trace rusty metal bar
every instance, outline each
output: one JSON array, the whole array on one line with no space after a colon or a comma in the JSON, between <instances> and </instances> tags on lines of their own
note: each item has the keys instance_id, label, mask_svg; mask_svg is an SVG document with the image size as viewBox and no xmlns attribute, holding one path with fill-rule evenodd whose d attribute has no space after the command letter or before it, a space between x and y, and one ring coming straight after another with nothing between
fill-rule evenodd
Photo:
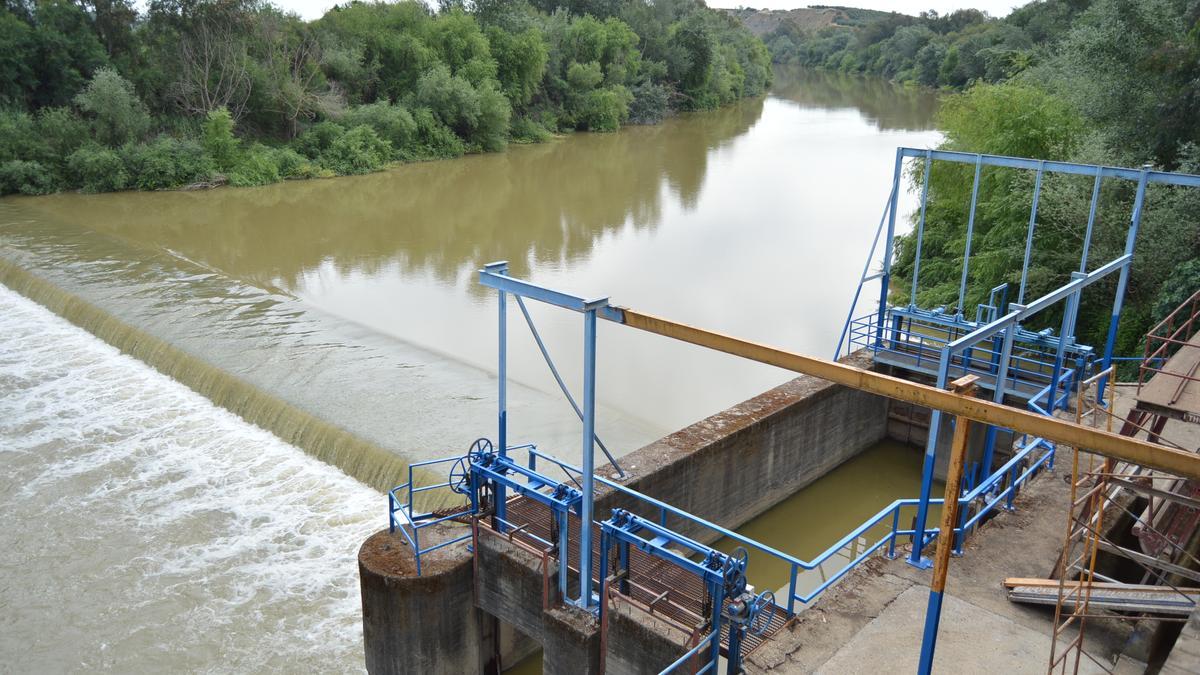
<instances>
[{"instance_id":1,"label":"rusty metal bar","mask_svg":"<svg viewBox=\"0 0 1200 675\"><path fill-rule=\"evenodd\" d=\"M1093 452L1166 471L1181 476L1200 480L1200 456L1015 408L828 360L796 353L628 309L621 308L625 324L637 329L823 379L852 388L966 417L974 421L1001 427L1073 446L1086 448Z\"/></svg>"}]
</instances>

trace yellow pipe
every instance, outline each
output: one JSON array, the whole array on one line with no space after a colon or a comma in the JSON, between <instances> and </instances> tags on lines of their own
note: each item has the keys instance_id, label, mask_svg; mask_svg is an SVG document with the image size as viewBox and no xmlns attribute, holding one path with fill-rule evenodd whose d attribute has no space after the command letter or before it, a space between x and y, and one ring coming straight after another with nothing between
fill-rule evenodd
<instances>
[{"instance_id":1,"label":"yellow pipe","mask_svg":"<svg viewBox=\"0 0 1200 675\"><path fill-rule=\"evenodd\" d=\"M625 324L641 330L830 381L841 385L879 395L916 404L1075 447L1082 448L1107 456L1162 470L1178 476L1200 480L1200 456L1187 452L1053 418L832 361L795 353L628 309L622 309Z\"/></svg>"}]
</instances>

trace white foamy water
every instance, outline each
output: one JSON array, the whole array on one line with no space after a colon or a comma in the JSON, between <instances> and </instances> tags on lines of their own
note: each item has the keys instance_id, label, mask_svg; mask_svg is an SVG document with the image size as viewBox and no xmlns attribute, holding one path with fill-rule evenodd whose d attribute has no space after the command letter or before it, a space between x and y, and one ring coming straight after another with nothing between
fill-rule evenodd
<instances>
[{"instance_id":1,"label":"white foamy water","mask_svg":"<svg viewBox=\"0 0 1200 675\"><path fill-rule=\"evenodd\" d=\"M359 542L384 523L385 501L381 494L223 410L173 380L128 357L7 288L0 286L0 672L52 672L77 671L342 672L363 670L356 554Z\"/></svg>"}]
</instances>

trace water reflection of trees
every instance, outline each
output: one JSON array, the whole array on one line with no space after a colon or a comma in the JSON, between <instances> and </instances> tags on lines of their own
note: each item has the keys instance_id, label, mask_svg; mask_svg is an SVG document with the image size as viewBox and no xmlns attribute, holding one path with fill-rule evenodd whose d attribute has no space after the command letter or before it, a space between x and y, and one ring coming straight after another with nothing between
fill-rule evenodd
<instances>
[{"instance_id":1,"label":"water reflection of trees","mask_svg":"<svg viewBox=\"0 0 1200 675\"><path fill-rule=\"evenodd\" d=\"M529 259L539 262L571 261L587 254L597 237L628 222L639 229L658 225L664 196L677 198L686 209L695 205L704 183L709 152L746 132L762 114L761 98L722 110L610 134L585 134L502 153L403 166L391 171L355 178L294 182L253 189L224 189L212 192L63 196L27 202L62 219L83 223L146 245L167 248L241 278L296 288L304 274L327 262L343 273L373 273L395 263L407 271L429 271L445 281L487 260L510 259L517 273L524 273Z\"/></svg>"},{"instance_id":2,"label":"water reflection of trees","mask_svg":"<svg viewBox=\"0 0 1200 675\"><path fill-rule=\"evenodd\" d=\"M929 90L913 87L902 87L881 78L818 70L794 66L776 66L772 96L796 102L803 106L834 110L852 108L858 109L881 130L935 130L934 117L938 103L937 94Z\"/></svg>"}]
</instances>

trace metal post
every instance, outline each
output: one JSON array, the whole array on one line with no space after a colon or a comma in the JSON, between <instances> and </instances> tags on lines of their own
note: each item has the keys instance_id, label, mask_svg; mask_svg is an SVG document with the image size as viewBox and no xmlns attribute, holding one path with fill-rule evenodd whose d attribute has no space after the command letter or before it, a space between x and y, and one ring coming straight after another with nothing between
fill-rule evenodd
<instances>
[{"instance_id":1,"label":"metal post","mask_svg":"<svg viewBox=\"0 0 1200 675\"><path fill-rule=\"evenodd\" d=\"M609 573L608 567L610 552L611 538L602 528L599 544L600 553L599 560L599 578L600 582L599 593L599 608L600 622L605 634L601 639L603 645L606 640L606 617L609 599L608 593ZM621 575L622 569L613 570L613 575ZM561 555L560 558L565 559L567 555ZM603 660L604 654L602 649L601 657ZM620 540L617 545L620 546Z\"/></svg>"},{"instance_id":2,"label":"metal post","mask_svg":"<svg viewBox=\"0 0 1200 675\"><path fill-rule=\"evenodd\" d=\"M1014 324L1005 327L994 389L993 401L999 404L1003 404L1006 391L1006 383L1013 344L1018 325ZM980 483L990 475L993 462L996 440L999 431L995 425L989 425L987 430L981 467L976 483Z\"/></svg>"},{"instance_id":3,"label":"metal post","mask_svg":"<svg viewBox=\"0 0 1200 675\"><path fill-rule=\"evenodd\" d=\"M880 280L880 295L877 319L877 341L881 340L887 307L888 305L887 298L889 290L893 253L895 226L904 156L902 148L896 152L892 194L888 209L887 231L883 253L883 268Z\"/></svg>"},{"instance_id":4,"label":"metal post","mask_svg":"<svg viewBox=\"0 0 1200 675\"><path fill-rule=\"evenodd\" d=\"M1113 351L1124 297L1133 261L1129 261L1121 270L1118 282L1110 325L1106 340L1104 354L1101 366L1102 372L1108 369L1111 365ZM1150 165L1144 165L1140 175L1131 220L1131 224L1127 236L1125 251L1125 255L1132 256L1141 219L1150 169ZM1097 388L1097 397L1103 398L1107 380L1107 376L1099 381Z\"/></svg>"},{"instance_id":5,"label":"metal post","mask_svg":"<svg viewBox=\"0 0 1200 675\"><path fill-rule=\"evenodd\" d=\"M1026 288L1027 275L1031 259L1032 244L1036 225L1036 219L1039 202L1043 176L1044 161L1040 161L1035 180L1035 186L1027 232L1027 237L1024 255L1018 298L1017 302L1022 304Z\"/></svg>"},{"instance_id":6,"label":"metal post","mask_svg":"<svg viewBox=\"0 0 1200 675\"><path fill-rule=\"evenodd\" d=\"M558 559L559 575L558 584L561 602L567 602L567 588L569 573L568 561L569 539L569 516L567 510L557 511L555 515L558 531Z\"/></svg>"},{"instance_id":7,"label":"metal post","mask_svg":"<svg viewBox=\"0 0 1200 675\"><path fill-rule=\"evenodd\" d=\"M924 543L925 529L936 463L936 451L942 412L934 407L931 412L930 424L922 471L922 482L914 528L913 546L907 562L912 565L922 569L928 568L932 563L921 555ZM952 353L947 345L942 351L937 382L938 389L945 388L948 377L949 362L952 358Z\"/></svg>"},{"instance_id":8,"label":"metal post","mask_svg":"<svg viewBox=\"0 0 1200 675\"><path fill-rule=\"evenodd\" d=\"M910 296L910 308L916 308L916 303L921 257L921 250L923 242L923 236L926 220L928 190L932 164L931 156L932 152L927 149L925 159L925 168L923 180L919 221L917 229L917 238L914 259L912 286Z\"/></svg>"},{"instance_id":9,"label":"metal post","mask_svg":"<svg viewBox=\"0 0 1200 675\"><path fill-rule=\"evenodd\" d=\"M965 316L964 307L965 293L969 270L969 264L979 188L982 164L982 154L977 157L966 238L962 273L959 292L957 312L959 316Z\"/></svg>"},{"instance_id":10,"label":"metal post","mask_svg":"<svg viewBox=\"0 0 1200 675\"><path fill-rule=\"evenodd\" d=\"M504 290L498 290L498 450L500 457L507 457L507 336L506 315L507 295ZM507 520L506 505L506 488L502 485L496 485L494 493L495 506L494 511L499 520L494 524L499 532L504 532ZM486 265L484 270L497 274L508 274L508 264L505 260Z\"/></svg>"},{"instance_id":11,"label":"metal post","mask_svg":"<svg viewBox=\"0 0 1200 675\"><path fill-rule=\"evenodd\" d=\"M594 502L595 424L595 385L597 308L607 306L607 298L586 303L584 308L583 421L582 464L582 501L580 531L580 554L579 558L580 586L579 607L590 608L592 597L592 530Z\"/></svg>"},{"instance_id":12,"label":"metal post","mask_svg":"<svg viewBox=\"0 0 1200 675\"><path fill-rule=\"evenodd\" d=\"M946 484L940 531L937 544L934 570L931 585L918 671L922 675L931 673L945 585L953 540L952 531L957 520L958 498L971 422L967 417L956 417L953 440ZM952 389L961 393L972 393L978 377L969 375L953 382Z\"/></svg>"},{"instance_id":13,"label":"metal post","mask_svg":"<svg viewBox=\"0 0 1200 675\"><path fill-rule=\"evenodd\" d=\"M709 651L711 667L711 672L716 673L719 662L720 653L721 620L724 607L724 584L719 581L709 581L709 591L712 602L711 629L709 633L713 636Z\"/></svg>"},{"instance_id":14,"label":"metal post","mask_svg":"<svg viewBox=\"0 0 1200 675\"><path fill-rule=\"evenodd\" d=\"M1098 205L1098 200L1102 182L1102 167L1097 166L1088 219L1083 246L1081 258L1080 272L1087 272L1086 268Z\"/></svg>"},{"instance_id":15,"label":"metal post","mask_svg":"<svg viewBox=\"0 0 1200 675\"><path fill-rule=\"evenodd\" d=\"M1057 391L1063 365L1065 348L1069 341L1069 337L1074 331L1074 317L1076 305L1078 298L1078 292L1068 296L1066 304L1053 366L1046 411L1050 416L1054 414L1057 401ZM1081 278L1087 275L1079 272L1072 272L1072 280Z\"/></svg>"}]
</instances>

